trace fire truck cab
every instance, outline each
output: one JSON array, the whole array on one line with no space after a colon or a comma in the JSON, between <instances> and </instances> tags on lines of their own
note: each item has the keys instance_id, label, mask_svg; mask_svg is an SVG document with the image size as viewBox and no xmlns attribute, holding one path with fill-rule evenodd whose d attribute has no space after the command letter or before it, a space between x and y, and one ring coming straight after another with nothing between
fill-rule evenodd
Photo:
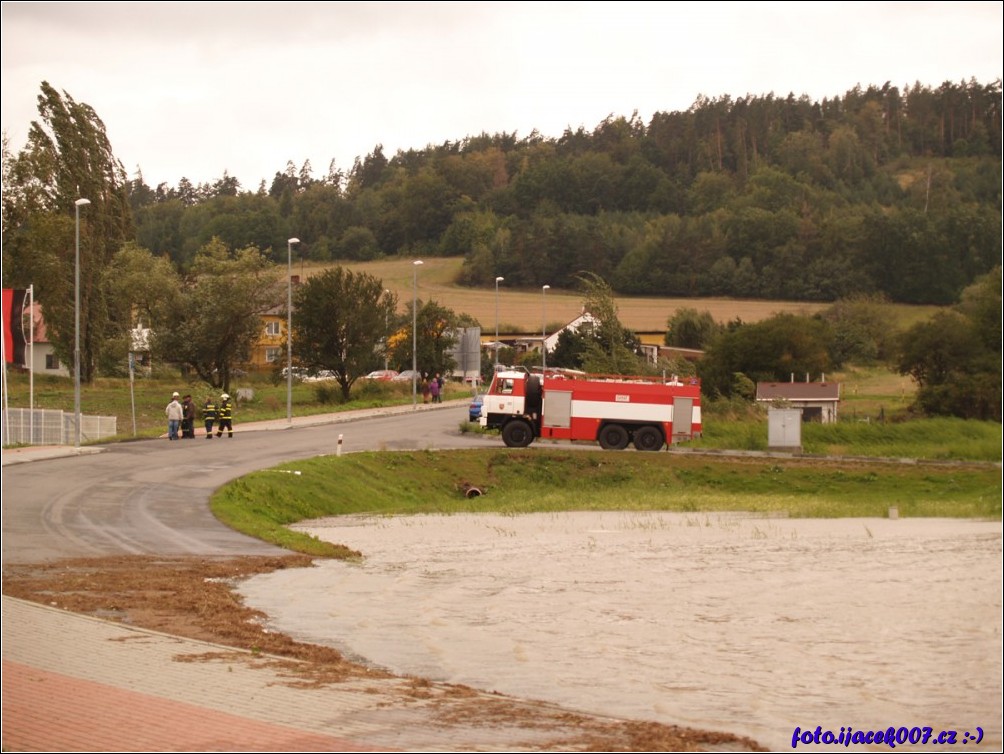
<instances>
[{"instance_id":1,"label":"fire truck cab","mask_svg":"<svg viewBox=\"0 0 1004 754\"><path fill-rule=\"evenodd\" d=\"M527 447L536 438L597 442L604 449L623 449L632 443L637 450L653 451L701 435L700 386L698 381L664 381L647 377L602 376L550 373L542 377L517 371L501 371L496 373L482 403L480 422L482 427L501 430L502 438L508 447Z\"/></svg>"}]
</instances>

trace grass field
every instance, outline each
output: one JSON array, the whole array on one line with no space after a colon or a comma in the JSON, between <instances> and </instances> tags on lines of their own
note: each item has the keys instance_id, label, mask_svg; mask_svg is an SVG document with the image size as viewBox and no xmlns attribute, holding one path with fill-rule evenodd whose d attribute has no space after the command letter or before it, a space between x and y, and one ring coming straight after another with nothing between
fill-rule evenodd
<instances>
[{"instance_id":1,"label":"grass field","mask_svg":"<svg viewBox=\"0 0 1004 754\"><path fill-rule=\"evenodd\" d=\"M636 332L665 332L667 320L681 307L710 312L717 321L726 322L739 318L745 322L756 322L778 313L813 314L826 308L828 304L817 303L703 298L697 299L619 296L616 300L622 325ZM577 317L582 310L582 293L575 291L552 288L544 294L541 289L515 290L502 283L499 288L498 317L500 334L524 334L540 332L546 315L548 331L554 331ZM463 262L463 258L428 258L418 269L418 296L422 301L433 300L457 313L469 314L478 320L485 334L495 331L495 287L484 289L463 288L454 284ZM347 268L374 276L397 295L402 309L414 294L414 266L411 258L390 258L366 263L348 262L342 264ZM889 322L896 327L907 326L932 315L939 308L899 305L888 305ZM337 262L323 265L305 263L300 272L306 279Z\"/></svg>"},{"instance_id":2,"label":"grass field","mask_svg":"<svg viewBox=\"0 0 1004 754\"><path fill-rule=\"evenodd\" d=\"M220 391L192 379L160 376L137 379L132 387L126 378L98 378L91 384L81 386L81 412L85 415L116 416L118 439L128 440L133 437L133 403L135 403L136 438L157 437L166 432L165 408L173 391L191 394L199 407L209 395L218 396ZM337 403L341 391L330 383L294 383L292 396L295 417L407 403L412 401L410 383L377 383L359 380L354 388L351 402ZM286 382L274 382L267 374L244 376L230 388L234 397L242 387L253 392L252 399L238 401L234 413L234 424L286 417ZM46 376L35 379L34 408L74 411L73 381L69 378ZM29 407L29 376L13 372L8 378L10 407ZM470 396L470 387L451 383L446 386L445 400Z\"/></svg>"},{"instance_id":3,"label":"grass field","mask_svg":"<svg viewBox=\"0 0 1004 754\"><path fill-rule=\"evenodd\" d=\"M863 367L850 366L826 377L841 384L841 399L840 412L841 418L852 421L862 419L873 420L884 414L892 415L905 409L913 401L916 391L916 385L910 377L893 371L883 366L873 366Z\"/></svg>"}]
</instances>

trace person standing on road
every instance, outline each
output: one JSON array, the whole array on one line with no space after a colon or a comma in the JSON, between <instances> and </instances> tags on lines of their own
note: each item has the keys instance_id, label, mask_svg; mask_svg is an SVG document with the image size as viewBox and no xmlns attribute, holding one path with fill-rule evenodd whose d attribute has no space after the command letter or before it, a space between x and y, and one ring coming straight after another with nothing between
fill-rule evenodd
<instances>
[{"instance_id":1,"label":"person standing on road","mask_svg":"<svg viewBox=\"0 0 1004 754\"><path fill-rule=\"evenodd\" d=\"M179 396L179 392L174 392L171 401L164 410L168 420L168 430L169 440L179 440L179 435L178 430L184 415L183 409L181 404L178 400Z\"/></svg>"},{"instance_id":2,"label":"person standing on road","mask_svg":"<svg viewBox=\"0 0 1004 754\"><path fill-rule=\"evenodd\" d=\"M219 421L217 432L217 437L221 437L226 428L229 437L233 438L232 415L232 405L230 397L227 393L221 393L221 400L217 414Z\"/></svg>"},{"instance_id":3,"label":"person standing on road","mask_svg":"<svg viewBox=\"0 0 1004 754\"><path fill-rule=\"evenodd\" d=\"M183 417L181 426L182 430L181 434L182 438L195 439L195 434L194 425L196 408L190 394L186 394L182 401Z\"/></svg>"},{"instance_id":4,"label":"person standing on road","mask_svg":"<svg viewBox=\"0 0 1004 754\"><path fill-rule=\"evenodd\" d=\"M441 387L437 376L429 381L429 390L431 397L431 403L440 403L440 395Z\"/></svg>"},{"instance_id":5,"label":"person standing on road","mask_svg":"<svg viewBox=\"0 0 1004 754\"><path fill-rule=\"evenodd\" d=\"M212 396L208 396L202 409L203 419L205 423L206 439L212 439L213 433L213 426L217 417L217 408Z\"/></svg>"}]
</instances>

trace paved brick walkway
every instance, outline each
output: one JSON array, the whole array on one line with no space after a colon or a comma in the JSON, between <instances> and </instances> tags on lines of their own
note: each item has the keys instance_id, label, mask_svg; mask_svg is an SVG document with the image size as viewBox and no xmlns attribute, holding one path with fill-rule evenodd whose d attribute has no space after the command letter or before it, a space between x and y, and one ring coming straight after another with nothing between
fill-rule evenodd
<instances>
[{"instance_id":1,"label":"paved brick walkway","mask_svg":"<svg viewBox=\"0 0 1004 754\"><path fill-rule=\"evenodd\" d=\"M374 749L347 739L301 731L291 727L267 723L171 700L4 661L3 666L3 747L5 751L324 751L370 751Z\"/></svg>"},{"instance_id":2,"label":"paved brick walkway","mask_svg":"<svg viewBox=\"0 0 1004 754\"><path fill-rule=\"evenodd\" d=\"M502 727L438 723L429 704L401 692L409 682L405 679L364 679L320 686L297 685L273 659L209 643L184 639L72 613L3 596L2 601L2 751L518 751L545 745L548 737Z\"/></svg>"}]
</instances>

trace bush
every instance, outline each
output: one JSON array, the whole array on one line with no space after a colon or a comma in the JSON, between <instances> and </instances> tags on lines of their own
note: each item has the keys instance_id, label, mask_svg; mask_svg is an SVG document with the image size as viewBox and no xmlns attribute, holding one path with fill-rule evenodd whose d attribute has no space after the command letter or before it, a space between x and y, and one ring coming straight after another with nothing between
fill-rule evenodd
<instances>
[{"instance_id":1,"label":"bush","mask_svg":"<svg viewBox=\"0 0 1004 754\"><path fill-rule=\"evenodd\" d=\"M365 379L358 379L353 386L353 393L355 398L362 398L371 399L387 397L393 393L390 387L391 383L377 380Z\"/></svg>"},{"instance_id":2,"label":"bush","mask_svg":"<svg viewBox=\"0 0 1004 754\"><path fill-rule=\"evenodd\" d=\"M330 404L340 404L345 403L341 388L336 382L319 382L314 386L315 395L317 402L323 405Z\"/></svg>"}]
</instances>

